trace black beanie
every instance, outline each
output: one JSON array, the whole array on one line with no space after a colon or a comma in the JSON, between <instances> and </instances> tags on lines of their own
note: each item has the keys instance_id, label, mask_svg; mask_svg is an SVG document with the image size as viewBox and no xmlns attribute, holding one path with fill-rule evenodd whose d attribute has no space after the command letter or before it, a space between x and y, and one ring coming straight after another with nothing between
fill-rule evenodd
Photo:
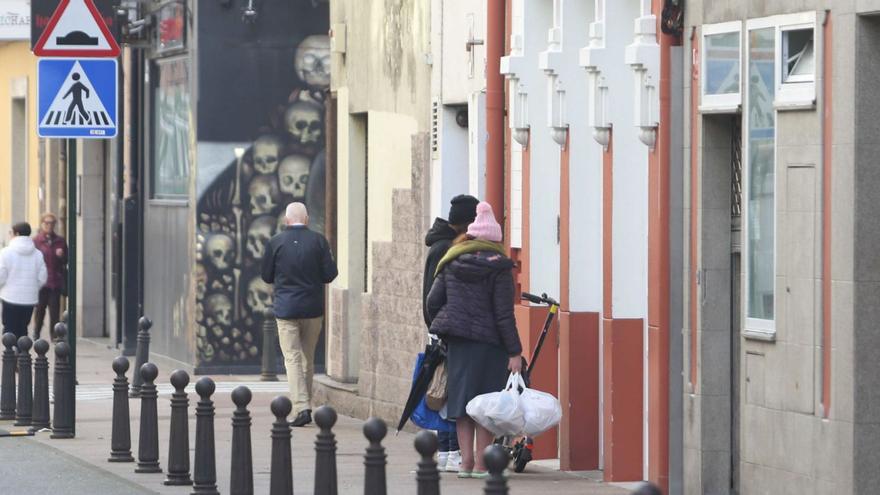
<instances>
[{"instance_id":1,"label":"black beanie","mask_svg":"<svg viewBox=\"0 0 880 495\"><path fill-rule=\"evenodd\" d=\"M476 217L476 207L479 202L478 198L468 195L459 195L452 198L448 218L448 222L453 225L468 225L474 221Z\"/></svg>"}]
</instances>

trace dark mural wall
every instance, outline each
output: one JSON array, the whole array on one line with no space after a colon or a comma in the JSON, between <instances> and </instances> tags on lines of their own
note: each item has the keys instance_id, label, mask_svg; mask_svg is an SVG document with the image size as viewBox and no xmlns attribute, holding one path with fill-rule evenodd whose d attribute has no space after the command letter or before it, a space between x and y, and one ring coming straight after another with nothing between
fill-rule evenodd
<instances>
[{"instance_id":1,"label":"dark mural wall","mask_svg":"<svg viewBox=\"0 0 880 495\"><path fill-rule=\"evenodd\" d=\"M254 22L243 21L242 8L247 2L234 0L227 6L216 0L199 1L198 104L199 177L197 212L196 319L198 324L196 337L198 366L203 369L252 368L260 364L263 314L272 305L272 288L260 279L259 270L265 243L282 225L286 205L294 200L307 203L311 228L323 232L324 206L324 97L329 85L329 5L323 0L254 0L257 16Z\"/></svg>"}]
</instances>

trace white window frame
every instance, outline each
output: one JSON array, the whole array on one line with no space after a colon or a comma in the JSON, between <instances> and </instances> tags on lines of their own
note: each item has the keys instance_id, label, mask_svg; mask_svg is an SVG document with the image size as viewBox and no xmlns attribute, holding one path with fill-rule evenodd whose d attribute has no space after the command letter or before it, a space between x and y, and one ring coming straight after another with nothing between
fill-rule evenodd
<instances>
[{"instance_id":1,"label":"white window frame","mask_svg":"<svg viewBox=\"0 0 880 495\"><path fill-rule=\"evenodd\" d=\"M774 207L773 286L774 310L774 318L770 320L749 317L749 303L750 297L748 293L750 266L750 258L748 238L750 173L751 169L748 131L749 127L749 113L747 104L749 96L749 84L744 84L744 99L746 106L742 113L743 117L741 140L742 155L745 160L743 167L743 210L742 214L743 222L742 230L743 240L743 289L742 320L744 324L744 337L753 339L771 341L775 341L776 331L776 319L778 312L776 281L776 274L778 263L778 174L776 170L778 150L778 108L774 105L775 116L774 121ZM748 36L751 31L756 30L777 27L774 21L778 16L748 20L746 26L742 57L747 57L749 52ZM777 60L774 64L775 81L779 80L778 61L778 28L774 40ZM745 81L750 77L748 73L750 66L747 58L741 80Z\"/></svg>"},{"instance_id":2,"label":"white window frame","mask_svg":"<svg viewBox=\"0 0 880 495\"><path fill-rule=\"evenodd\" d=\"M776 26L776 93L774 103L777 110L798 110L815 108L816 102L816 78L819 67L819 31L816 25L817 16L815 11L775 16L767 19L773 19ZM812 76L801 76L793 80L783 81L784 62L782 58L782 49L784 32L802 29L813 29L813 45L814 71Z\"/></svg>"},{"instance_id":3,"label":"white window frame","mask_svg":"<svg viewBox=\"0 0 880 495\"><path fill-rule=\"evenodd\" d=\"M700 113L735 113L739 111L742 104L742 99L744 79L743 74L743 47L742 24L741 20L714 24L702 25L700 63L700 84L701 102L699 108ZM706 40L709 35L737 33L739 40L739 91L735 93L723 94L706 94L707 58L708 53Z\"/></svg>"}]
</instances>

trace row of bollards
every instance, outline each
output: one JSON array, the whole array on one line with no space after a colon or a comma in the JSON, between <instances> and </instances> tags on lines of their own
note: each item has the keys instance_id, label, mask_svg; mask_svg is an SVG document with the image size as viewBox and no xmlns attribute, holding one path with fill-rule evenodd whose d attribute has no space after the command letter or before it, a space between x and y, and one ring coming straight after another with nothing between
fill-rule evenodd
<instances>
[{"instance_id":1,"label":"row of bollards","mask_svg":"<svg viewBox=\"0 0 880 495\"><path fill-rule=\"evenodd\" d=\"M5 333L2 338L3 350L0 383L0 420L14 420L14 426L27 426L31 432L51 428L53 432L50 438L73 438L73 424L74 398L70 396L69 388L72 372L68 361L69 347L65 341L58 341L55 346L55 360L53 386L55 407L51 418L49 386L49 365L47 355L50 348L50 343L40 338L34 343L28 335L17 338L11 333ZM66 326L63 322L56 325L56 334L66 335ZM32 360L30 352L32 348L37 356Z\"/></svg>"},{"instance_id":2,"label":"row of bollards","mask_svg":"<svg viewBox=\"0 0 880 495\"><path fill-rule=\"evenodd\" d=\"M211 397L215 391L214 381L205 376L196 382L195 389L199 399L195 409L196 419L195 447L192 478L189 469L188 397L185 389L189 382L189 375L183 370L175 370L169 379L174 389L171 401L170 434L166 485L192 485L192 494L220 495L217 486L214 429L215 408ZM230 467L230 495L253 495L253 462L251 444L251 415L247 408L252 398L252 392L244 385L232 390L231 398L236 407L232 417L232 451ZM142 384L140 390L141 412L137 463L135 473L160 473L156 392L157 367L148 361L138 369ZM270 409L275 418L271 430L270 495L293 495L293 481L291 447L292 435L288 420L293 405L286 396L278 396L271 402ZM331 407L325 406L315 410L314 419L319 429L315 442L314 495L338 495L336 460L337 443L332 429L337 420L337 414ZM132 462L126 373L129 361L124 357L117 357L112 366L115 374L110 462ZM368 443L364 457L365 474L364 495L387 495L386 471L387 456L381 442L387 434L387 424L378 418L371 418L364 425L363 431ZM415 448L420 455L417 465L416 478L419 495L440 495L440 477L434 457L438 448L438 440L433 432L424 431L415 436ZM484 459L490 474L485 483L484 493L494 495L508 494L504 472L509 462L508 451L499 445L492 445L486 450Z\"/></svg>"}]
</instances>

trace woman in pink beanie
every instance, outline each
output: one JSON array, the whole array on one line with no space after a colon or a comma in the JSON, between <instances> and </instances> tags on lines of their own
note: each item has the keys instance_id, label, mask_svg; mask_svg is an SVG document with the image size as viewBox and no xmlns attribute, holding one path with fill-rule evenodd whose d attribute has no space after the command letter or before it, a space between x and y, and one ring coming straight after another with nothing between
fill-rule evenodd
<instances>
[{"instance_id":1,"label":"woman in pink beanie","mask_svg":"<svg viewBox=\"0 0 880 495\"><path fill-rule=\"evenodd\" d=\"M494 439L491 432L474 422L466 413L466 405L475 396L504 389L508 371L520 371L522 346L517 332L513 309L514 296L513 263L507 256L502 243L502 230L495 218L490 204L482 202L477 205L477 216L464 235L459 237L439 262L435 279L427 299L427 310L430 321L430 332L441 337L447 345L447 365L448 379L447 418L455 419L462 456L459 477L485 478L487 474L482 458L474 453L474 436L476 432L476 452L481 453Z\"/></svg>"}]
</instances>

